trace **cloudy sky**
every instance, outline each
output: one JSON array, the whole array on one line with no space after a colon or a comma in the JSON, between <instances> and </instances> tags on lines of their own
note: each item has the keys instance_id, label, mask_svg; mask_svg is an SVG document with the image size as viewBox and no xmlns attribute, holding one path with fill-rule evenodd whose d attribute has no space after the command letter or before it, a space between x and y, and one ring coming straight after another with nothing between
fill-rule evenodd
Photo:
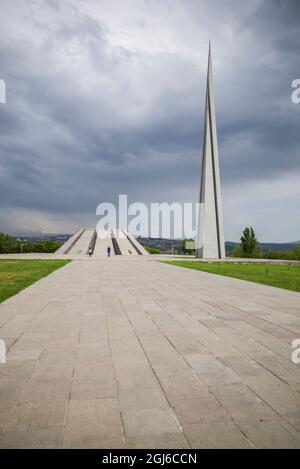
<instances>
[{"instance_id":1,"label":"cloudy sky","mask_svg":"<svg viewBox=\"0 0 300 469\"><path fill-rule=\"evenodd\" d=\"M199 188L208 41L212 39L214 74L226 240L238 240L244 225L253 225L261 241L279 242L300 240L300 106L291 102L291 82L300 76L300 0L112 0L0 0L1 21L0 38L0 76L7 84L7 104L0 104L0 230L12 233L33 231L71 232L79 227L93 226L97 220L95 213L98 204L105 201L115 202L118 194L128 194L129 202L192 202L198 200Z\"/></svg>"}]
</instances>

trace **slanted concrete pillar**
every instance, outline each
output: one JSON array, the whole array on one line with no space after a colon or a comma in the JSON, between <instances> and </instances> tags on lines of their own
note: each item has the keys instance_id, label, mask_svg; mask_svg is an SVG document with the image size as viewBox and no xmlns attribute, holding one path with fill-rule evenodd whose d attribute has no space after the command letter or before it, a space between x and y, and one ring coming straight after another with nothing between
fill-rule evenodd
<instances>
[{"instance_id":1,"label":"slanted concrete pillar","mask_svg":"<svg viewBox=\"0 0 300 469\"><path fill-rule=\"evenodd\" d=\"M204 137L202 161L202 168L200 194L200 209L197 236L196 257L201 258L211 258L213 259L225 257L225 251L223 219L220 181L218 147L214 97L213 88L212 63L211 56L211 46L209 47L207 82L204 129Z\"/></svg>"}]
</instances>

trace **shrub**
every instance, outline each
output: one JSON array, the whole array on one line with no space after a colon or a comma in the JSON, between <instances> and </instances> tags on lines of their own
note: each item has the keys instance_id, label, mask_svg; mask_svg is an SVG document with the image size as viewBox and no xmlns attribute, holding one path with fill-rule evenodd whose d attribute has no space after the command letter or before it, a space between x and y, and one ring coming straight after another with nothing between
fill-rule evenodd
<instances>
[{"instance_id":1,"label":"shrub","mask_svg":"<svg viewBox=\"0 0 300 469\"><path fill-rule=\"evenodd\" d=\"M8 235L9 234L0 233L0 254L23 253L30 253L34 252L39 253L54 253L61 245L61 243L54 241L50 240L36 241L38 242L22 241Z\"/></svg>"},{"instance_id":2,"label":"shrub","mask_svg":"<svg viewBox=\"0 0 300 469\"><path fill-rule=\"evenodd\" d=\"M159 249L148 246L144 246L144 247L149 253L150 254L160 254L160 250Z\"/></svg>"}]
</instances>

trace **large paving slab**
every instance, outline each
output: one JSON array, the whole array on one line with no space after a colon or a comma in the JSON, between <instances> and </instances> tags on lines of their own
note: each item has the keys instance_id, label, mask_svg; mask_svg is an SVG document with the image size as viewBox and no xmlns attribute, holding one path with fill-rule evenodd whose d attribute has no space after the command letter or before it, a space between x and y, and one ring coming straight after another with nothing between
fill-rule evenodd
<instances>
[{"instance_id":1,"label":"large paving slab","mask_svg":"<svg viewBox=\"0 0 300 469\"><path fill-rule=\"evenodd\" d=\"M233 448L300 448L300 366L291 362L291 342L300 336L300 294L270 287L163 264L143 255L125 259L117 256L110 259L78 259L28 288L0 305L0 338L6 339L9 349L6 364L0 364L0 448Z\"/></svg>"}]
</instances>

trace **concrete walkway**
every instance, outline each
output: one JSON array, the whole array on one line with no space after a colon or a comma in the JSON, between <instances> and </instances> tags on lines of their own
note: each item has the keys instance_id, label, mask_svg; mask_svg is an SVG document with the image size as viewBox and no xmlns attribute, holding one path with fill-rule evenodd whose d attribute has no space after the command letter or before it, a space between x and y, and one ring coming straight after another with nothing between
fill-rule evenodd
<instances>
[{"instance_id":1,"label":"concrete walkway","mask_svg":"<svg viewBox=\"0 0 300 469\"><path fill-rule=\"evenodd\" d=\"M300 336L300 294L164 264L137 256L122 261L117 257L107 260L76 260L0 305L0 338L4 338L10 347L7 364L0 364L0 448L122 448L279 448L300 448L300 366L291 362L291 342Z\"/></svg>"}]
</instances>

